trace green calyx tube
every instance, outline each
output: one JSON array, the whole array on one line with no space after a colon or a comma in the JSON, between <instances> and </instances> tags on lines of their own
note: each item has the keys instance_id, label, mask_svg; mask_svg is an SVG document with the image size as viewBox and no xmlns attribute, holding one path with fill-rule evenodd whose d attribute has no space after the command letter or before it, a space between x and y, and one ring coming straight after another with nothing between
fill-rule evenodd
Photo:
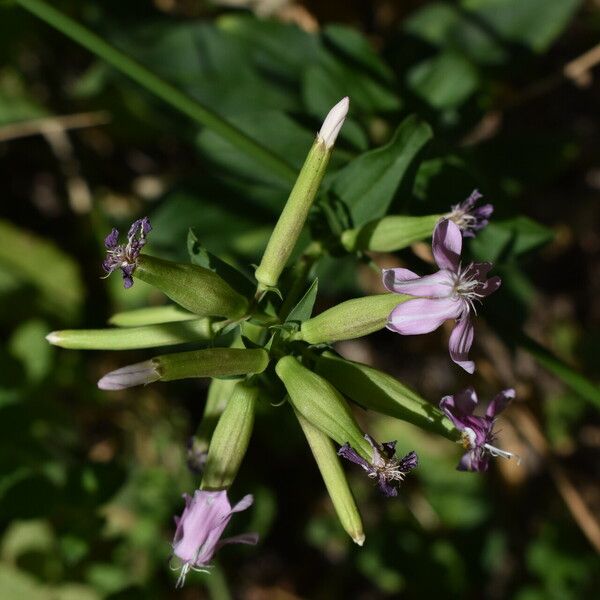
<instances>
[{"instance_id":1,"label":"green calyx tube","mask_svg":"<svg viewBox=\"0 0 600 600\"><path fill-rule=\"evenodd\" d=\"M216 490L228 488L234 481L248 446L253 428L255 408L258 396L258 389L244 382L237 382L224 410L220 417L211 439L202 480L201 488L207 490Z\"/></svg>"},{"instance_id":2,"label":"green calyx tube","mask_svg":"<svg viewBox=\"0 0 600 600\"><path fill-rule=\"evenodd\" d=\"M232 288L229 284L213 271L193 264L181 264L146 255L140 255L137 260L137 265L134 272L135 277L159 289L180 306L200 316L218 316L234 319L243 317L247 312L249 305L248 300Z\"/></svg>"},{"instance_id":3,"label":"green calyx tube","mask_svg":"<svg viewBox=\"0 0 600 600\"><path fill-rule=\"evenodd\" d=\"M285 356L279 360L276 366L276 373L282 381L289 395L291 403L295 410L310 423L331 438L341 446L348 443L368 461L372 461L372 448L364 438L364 434L360 429L347 402L337 390L321 376L314 373L299 363L297 359L291 356Z\"/></svg>"},{"instance_id":4,"label":"green calyx tube","mask_svg":"<svg viewBox=\"0 0 600 600\"><path fill-rule=\"evenodd\" d=\"M293 335L291 339L304 341L311 344L328 343L362 337L384 328L393 309L399 304L411 298L401 294L387 293L353 299L341 303L302 323L300 330Z\"/></svg>"}]
</instances>

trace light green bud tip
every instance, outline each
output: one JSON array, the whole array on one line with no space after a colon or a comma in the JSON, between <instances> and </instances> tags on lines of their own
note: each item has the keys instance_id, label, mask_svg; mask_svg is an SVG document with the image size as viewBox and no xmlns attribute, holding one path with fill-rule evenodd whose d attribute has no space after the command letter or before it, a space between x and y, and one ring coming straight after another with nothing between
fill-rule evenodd
<instances>
[{"instance_id":1,"label":"light green bud tip","mask_svg":"<svg viewBox=\"0 0 600 600\"><path fill-rule=\"evenodd\" d=\"M418 216L393 215L372 221L359 228L348 230L342 233L341 240L345 248L350 251L367 250L381 252L391 252L405 248L416 242L427 239L431 236L436 223L444 216L437 214L436 215Z\"/></svg>"},{"instance_id":2,"label":"light green bud tip","mask_svg":"<svg viewBox=\"0 0 600 600\"><path fill-rule=\"evenodd\" d=\"M220 316L232 319L239 318L245 315L249 305L248 300L237 292L217 274L210 270L193 264L181 264L145 255L139 255L135 272L136 277L159 289L175 302L189 311L202 316Z\"/></svg>"},{"instance_id":3,"label":"light green bud tip","mask_svg":"<svg viewBox=\"0 0 600 600\"><path fill-rule=\"evenodd\" d=\"M233 483L247 449L253 428L255 408L258 395L258 389L243 382L239 382L235 386L225 409L222 414L214 431L209 448L201 488L208 490L217 490L227 488Z\"/></svg>"},{"instance_id":4,"label":"light green bud tip","mask_svg":"<svg viewBox=\"0 0 600 600\"><path fill-rule=\"evenodd\" d=\"M372 448L364 438L364 434L360 429L346 401L336 389L322 377L314 373L299 363L294 357L286 356L279 360L276 366L276 373L283 382L295 410L314 426L327 435L341 446L348 443L367 460L372 460Z\"/></svg>"},{"instance_id":5,"label":"light green bud tip","mask_svg":"<svg viewBox=\"0 0 600 600\"><path fill-rule=\"evenodd\" d=\"M398 305L411 297L400 294L388 293L349 300L335 306L304 322L298 332L292 336L292 339L305 341L311 344L328 343L362 337L386 327L390 313Z\"/></svg>"},{"instance_id":6,"label":"light green bud tip","mask_svg":"<svg viewBox=\"0 0 600 600\"><path fill-rule=\"evenodd\" d=\"M365 540L361 517L333 444L327 435L304 418L297 410L296 415L308 442L342 526L356 544L362 546Z\"/></svg>"},{"instance_id":7,"label":"light green bud tip","mask_svg":"<svg viewBox=\"0 0 600 600\"><path fill-rule=\"evenodd\" d=\"M260 289L265 290L276 288L280 276L295 247L317 193L326 169L333 146L349 109L349 99L346 97L333 107L327 116L308 155L270 238L260 264L257 268L255 274Z\"/></svg>"}]
</instances>

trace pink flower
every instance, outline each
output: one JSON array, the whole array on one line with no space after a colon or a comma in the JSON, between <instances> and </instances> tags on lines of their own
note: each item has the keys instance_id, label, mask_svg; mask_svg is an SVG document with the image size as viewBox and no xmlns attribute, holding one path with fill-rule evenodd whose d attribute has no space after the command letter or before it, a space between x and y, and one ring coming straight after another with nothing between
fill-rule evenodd
<instances>
[{"instance_id":1,"label":"pink flower","mask_svg":"<svg viewBox=\"0 0 600 600\"><path fill-rule=\"evenodd\" d=\"M468 358L468 353L472 345L474 334L470 313L476 313L475 303L498 289L501 283L500 277L485 278L492 265L489 263L471 263L463 269L460 261L462 246L462 237L460 228L453 222L444 218L437 224L433 234L432 249L435 260L440 270L434 274L421 277L405 268L387 269L383 271L383 282L386 288L393 292L410 295L416 297L398 305L391 313L387 325L388 329L404 335L414 335L428 333L438 328L446 319L455 319L456 323L449 340L449 349L452 360L470 373L474 373L475 365Z\"/></svg>"},{"instance_id":2,"label":"pink flower","mask_svg":"<svg viewBox=\"0 0 600 600\"><path fill-rule=\"evenodd\" d=\"M232 508L227 496L227 490L213 491L196 490L192 499L188 494L184 495L186 506L180 518L175 517L176 531L172 545L173 549L173 555L179 558L182 562L181 572L177 582L177 587L182 587L190 568L203 570L208 566L216 551L225 544L234 543L256 544L259 536L255 533L245 534L221 540L221 536L234 513L247 509L253 502L253 495L246 495Z\"/></svg>"},{"instance_id":3,"label":"pink flower","mask_svg":"<svg viewBox=\"0 0 600 600\"><path fill-rule=\"evenodd\" d=\"M477 416L473 414L479 400L473 388L468 388L458 393L442 398L439 407L462 434L462 444L466 451L459 463L457 469L463 471L487 471L489 463L489 456L497 457L498 456L509 459L516 455L512 453L498 448L493 445L495 439L494 428L497 414L504 410L507 405L515 396L515 391L511 389L504 390L495 396L489 405L484 416Z\"/></svg>"}]
</instances>

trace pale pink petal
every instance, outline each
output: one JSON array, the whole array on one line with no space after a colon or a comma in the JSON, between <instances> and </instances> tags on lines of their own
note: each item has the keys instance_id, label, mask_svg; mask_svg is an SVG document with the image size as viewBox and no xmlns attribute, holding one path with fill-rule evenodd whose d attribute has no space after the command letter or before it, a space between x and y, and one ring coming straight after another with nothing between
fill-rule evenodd
<instances>
[{"instance_id":1,"label":"pale pink petal","mask_svg":"<svg viewBox=\"0 0 600 600\"><path fill-rule=\"evenodd\" d=\"M419 298L406 301L398 305L391 313L388 321L387 328L403 335L414 335L428 333L436 329L446 320L458 318L463 309L463 304L459 299L447 298L428 299Z\"/></svg>"},{"instance_id":2,"label":"pale pink petal","mask_svg":"<svg viewBox=\"0 0 600 600\"><path fill-rule=\"evenodd\" d=\"M442 298L450 296L453 286L452 273L446 270L441 270L434 274L422 277L420 277L407 269L399 268L395 269L386 269L383 273L383 281L384 285L389 291L416 296L435 298Z\"/></svg>"},{"instance_id":3,"label":"pale pink petal","mask_svg":"<svg viewBox=\"0 0 600 600\"><path fill-rule=\"evenodd\" d=\"M504 390L497 394L488 406L486 411L486 415L493 418L494 417L505 409L509 402L514 399L516 395L515 391L513 388Z\"/></svg>"},{"instance_id":4,"label":"pale pink petal","mask_svg":"<svg viewBox=\"0 0 600 600\"><path fill-rule=\"evenodd\" d=\"M472 345L474 336L474 329L471 321L468 315L464 315L456 324L449 338L449 345L450 355L453 361L471 374L475 371L475 363L468 360L468 353Z\"/></svg>"},{"instance_id":5,"label":"pale pink petal","mask_svg":"<svg viewBox=\"0 0 600 600\"><path fill-rule=\"evenodd\" d=\"M432 249L435 260L440 269L447 269L451 271L456 272L459 266L462 248L462 237L460 229L454 222L447 219L442 219L436 226L433 234L432 245Z\"/></svg>"},{"instance_id":6,"label":"pale pink petal","mask_svg":"<svg viewBox=\"0 0 600 600\"><path fill-rule=\"evenodd\" d=\"M216 546L216 550L218 550L223 546L228 544L239 543L252 545L256 545L258 543L259 537L258 533L247 533L225 538L219 541Z\"/></svg>"},{"instance_id":7,"label":"pale pink petal","mask_svg":"<svg viewBox=\"0 0 600 600\"><path fill-rule=\"evenodd\" d=\"M251 494L247 494L237 503L234 506L231 510L232 513L236 512L240 512L246 509L252 505L253 501L253 497Z\"/></svg>"}]
</instances>

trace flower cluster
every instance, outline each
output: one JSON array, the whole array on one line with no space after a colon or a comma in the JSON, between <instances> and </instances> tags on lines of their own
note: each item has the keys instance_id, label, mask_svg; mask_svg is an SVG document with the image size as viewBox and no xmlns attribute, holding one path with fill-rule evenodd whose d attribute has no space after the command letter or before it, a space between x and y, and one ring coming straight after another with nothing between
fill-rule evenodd
<instances>
[{"instance_id":1,"label":"flower cluster","mask_svg":"<svg viewBox=\"0 0 600 600\"><path fill-rule=\"evenodd\" d=\"M133 285L133 273L137 265L137 259L143 247L146 243L147 235L153 229L148 216L135 221L131 226L128 232L126 244L118 244L119 236L119 231L115 227L105 238L104 243L107 253L107 258L103 261L102 266L107 275L118 269L122 270L123 284L126 289Z\"/></svg>"}]
</instances>

